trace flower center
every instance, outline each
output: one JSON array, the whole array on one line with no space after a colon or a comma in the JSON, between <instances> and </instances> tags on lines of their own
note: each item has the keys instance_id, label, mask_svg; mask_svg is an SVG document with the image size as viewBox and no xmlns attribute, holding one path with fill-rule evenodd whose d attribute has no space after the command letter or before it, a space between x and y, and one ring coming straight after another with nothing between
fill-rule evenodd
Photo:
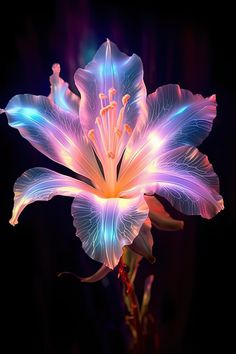
<instances>
[{"instance_id":1,"label":"flower center","mask_svg":"<svg viewBox=\"0 0 236 354\"><path fill-rule=\"evenodd\" d=\"M130 135L132 131L131 127L127 124L123 124L125 108L131 96L127 94L122 97L122 106L120 110L117 109L118 104L114 97L117 91L113 88L109 88L107 96L103 93L99 93L100 105L101 105L100 114L95 121L98 129L94 130L94 129L89 130L88 135L89 140L90 140L97 155L102 164L107 185L109 196L114 196L115 192L115 186L117 178L117 166L124 148L124 135L126 134Z\"/></svg>"}]
</instances>

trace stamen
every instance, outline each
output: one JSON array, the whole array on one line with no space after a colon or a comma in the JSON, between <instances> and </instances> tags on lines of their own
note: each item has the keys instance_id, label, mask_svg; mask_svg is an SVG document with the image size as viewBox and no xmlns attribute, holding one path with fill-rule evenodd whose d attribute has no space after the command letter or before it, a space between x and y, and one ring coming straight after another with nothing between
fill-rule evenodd
<instances>
[{"instance_id":1,"label":"stamen","mask_svg":"<svg viewBox=\"0 0 236 354\"><path fill-rule=\"evenodd\" d=\"M96 140L95 139L95 136L94 129L90 129L88 133L88 138L92 141Z\"/></svg>"},{"instance_id":2,"label":"stamen","mask_svg":"<svg viewBox=\"0 0 236 354\"><path fill-rule=\"evenodd\" d=\"M125 124L124 127L125 130L130 136L132 132L132 128L127 124Z\"/></svg>"},{"instance_id":3,"label":"stamen","mask_svg":"<svg viewBox=\"0 0 236 354\"><path fill-rule=\"evenodd\" d=\"M122 102L123 106L127 106L126 105L128 102L130 98L130 95L128 94L124 95L122 98Z\"/></svg>"},{"instance_id":4,"label":"stamen","mask_svg":"<svg viewBox=\"0 0 236 354\"><path fill-rule=\"evenodd\" d=\"M105 152L107 148L106 145L106 141L104 136L104 132L102 128L102 122L100 117L97 117L95 121L98 127L101 139L102 145L103 145L103 149ZM102 155L104 154L102 153L101 153Z\"/></svg>"},{"instance_id":5,"label":"stamen","mask_svg":"<svg viewBox=\"0 0 236 354\"><path fill-rule=\"evenodd\" d=\"M108 106L106 106L102 108L101 107L100 114L103 119L106 115L106 114L109 110L111 108L109 104Z\"/></svg>"},{"instance_id":6,"label":"stamen","mask_svg":"<svg viewBox=\"0 0 236 354\"><path fill-rule=\"evenodd\" d=\"M115 95L117 91L113 88L110 88L108 92L109 101L110 103L113 99L114 94Z\"/></svg>"},{"instance_id":7,"label":"stamen","mask_svg":"<svg viewBox=\"0 0 236 354\"><path fill-rule=\"evenodd\" d=\"M119 139L121 137L122 133L122 131L116 127L114 131L115 133L118 137Z\"/></svg>"},{"instance_id":8,"label":"stamen","mask_svg":"<svg viewBox=\"0 0 236 354\"><path fill-rule=\"evenodd\" d=\"M108 97L103 93L99 93L99 97L101 106L103 109L104 105L104 100Z\"/></svg>"}]
</instances>

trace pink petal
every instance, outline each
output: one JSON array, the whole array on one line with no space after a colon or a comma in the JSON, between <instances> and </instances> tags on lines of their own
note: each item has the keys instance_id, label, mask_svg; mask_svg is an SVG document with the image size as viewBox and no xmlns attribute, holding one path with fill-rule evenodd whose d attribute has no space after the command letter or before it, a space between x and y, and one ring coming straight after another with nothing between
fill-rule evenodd
<instances>
[{"instance_id":1,"label":"pink petal","mask_svg":"<svg viewBox=\"0 0 236 354\"><path fill-rule=\"evenodd\" d=\"M100 262L112 269L117 265L122 254L122 248L126 245L131 244L138 234L140 229L148 214L148 208L142 196L139 196L131 199L117 198L109 198L107 199L98 197L90 193L82 193L79 197L74 199L72 206L72 215L74 219L74 225L76 229L76 234L82 242L83 249L91 258Z\"/></svg>"},{"instance_id":2,"label":"pink petal","mask_svg":"<svg viewBox=\"0 0 236 354\"><path fill-rule=\"evenodd\" d=\"M81 282L93 283L98 281L102 279L108 274L112 271L112 270L104 265L102 265L97 272L96 272L92 275L88 277L81 277L79 278Z\"/></svg>"},{"instance_id":3,"label":"pink petal","mask_svg":"<svg viewBox=\"0 0 236 354\"><path fill-rule=\"evenodd\" d=\"M80 98L69 90L68 85L68 83L63 80L60 76L60 64L55 63L52 67L53 73L50 77L51 88L51 92L49 96L54 102L54 103L62 109L68 112L73 113L76 117L74 118L78 119L79 109Z\"/></svg>"},{"instance_id":4,"label":"pink petal","mask_svg":"<svg viewBox=\"0 0 236 354\"><path fill-rule=\"evenodd\" d=\"M149 218L143 223L143 224L141 228L140 229L138 236L134 239L133 243L128 246L132 251L146 258L150 263L154 263L156 259L155 258L152 254L153 240L153 238L151 232L151 222Z\"/></svg>"},{"instance_id":5,"label":"pink petal","mask_svg":"<svg viewBox=\"0 0 236 354\"><path fill-rule=\"evenodd\" d=\"M73 197L79 194L82 190L86 190L92 192L96 192L94 188L82 182L71 177L66 176L50 170L45 168L33 168L24 172L17 180L14 186L14 191L15 195L14 200L14 205L12 215L10 222L13 226L18 223L18 219L21 213L26 206L36 201L46 201L50 200L53 196L58 195L68 196Z\"/></svg>"},{"instance_id":6,"label":"pink petal","mask_svg":"<svg viewBox=\"0 0 236 354\"><path fill-rule=\"evenodd\" d=\"M206 156L201 153L195 148L191 148L186 146L171 151L161 156L158 162L158 172L152 176L153 180L156 180L158 183L156 192L167 199L176 209L186 214L199 214L203 217L208 218L212 217L224 208L222 197L218 194L219 188L219 183L218 178L213 169Z\"/></svg>"},{"instance_id":7,"label":"pink petal","mask_svg":"<svg viewBox=\"0 0 236 354\"><path fill-rule=\"evenodd\" d=\"M176 231L184 228L184 222L180 220L176 220L171 217L166 211L160 201L158 200L153 196L149 196L145 195L144 198L149 208L149 216L153 225L158 229L166 231Z\"/></svg>"},{"instance_id":8,"label":"pink petal","mask_svg":"<svg viewBox=\"0 0 236 354\"><path fill-rule=\"evenodd\" d=\"M77 118L70 113L62 110L49 99L43 96L36 96L28 95L17 95L10 100L6 108L6 112L8 119L9 125L18 129L21 135L25 138L37 149L45 155L55 161L69 168L74 171L92 179L99 181L101 177L92 149L84 140L83 134L78 117Z\"/></svg>"},{"instance_id":9,"label":"pink petal","mask_svg":"<svg viewBox=\"0 0 236 354\"><path fill-rule=\"evenodd\" d=\"M115 44L107 40L98 50L93 59L84 69L78 69L75 74L75 82L81 94L80 115L81 123L85 132L94 128L95 119L99 114L101 107L99 93L107 95L110 88L116 89L117 93L115 96L118 106L117 105L118 112L122 106L122 97L128 93L131 97L126 107L124 123L128 123L133 128L138 120L140 121L139 126L146 118L146 89L143 80L143 69L141 60L138 56L134 54L130 57L119 51Z\"/></svg>"}]
</instances>

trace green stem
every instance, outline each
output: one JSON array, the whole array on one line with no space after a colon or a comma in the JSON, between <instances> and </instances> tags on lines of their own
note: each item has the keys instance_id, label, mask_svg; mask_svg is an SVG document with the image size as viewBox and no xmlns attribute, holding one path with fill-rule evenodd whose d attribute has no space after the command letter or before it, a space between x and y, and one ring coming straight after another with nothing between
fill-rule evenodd
<instances>
[{"instance_id":1,"label":"green stem","mask_svg":"<svg viewBox=\"0 0 236 354\"><path fill-rule=\"evenodd\" d=\"M119 276L123 284L125 293L124 296L128 297L129 303L132 305L127 309L130 313L131 317L133 330L131 330L132 336L133 336L134 346L134 350L133 354L141 354L142 352L142 336L140 318L140 312L138 300L135 291L134 287L129 278L128 273L129 270L126 264L124 263L122 257L119 264Z\"/></svg>"}]
</instances>

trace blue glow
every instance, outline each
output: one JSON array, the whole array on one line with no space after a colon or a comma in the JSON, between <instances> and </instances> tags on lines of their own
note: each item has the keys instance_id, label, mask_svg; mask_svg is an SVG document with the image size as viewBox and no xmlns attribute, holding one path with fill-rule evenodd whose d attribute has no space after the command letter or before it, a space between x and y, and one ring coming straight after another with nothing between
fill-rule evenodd
<instances>
[{"instance_id":1,"label":"blue glow","mask_svg":"<svg viewBox=\"0 0 236 354\"><path fill-rule=\"evenodd\" d=\"M23 117L23 118L27 118L35 120L39 120L43 118L42 117L38 111L37 110L37 109L29 107L14 107L7 110L7 113L14 115L19 115Z\"/></svg>"},{"instance_id":2,"label":"blue glow","mask_svg":"<svg viewBox=\"0 0 236 354\"><path fill-rule=\"evenodd\" d=\"M67 88L67 86L64 90L58 89L60 90L56 90L55 95L55 102L59 107L68 111L71 111L68 105L65 100L65 92Z\"/></svg>"},{"instance_id":3,"label":"blue glow","mask_svg":"<svg viewBox=\"0 0 236 354\"><path fill-rule=\"evenodd\" d=\"M185 106L184 106L175 113L174 115L178 115L184 112L188 107L187 105Z\"/></svg>"}]
</instances>

